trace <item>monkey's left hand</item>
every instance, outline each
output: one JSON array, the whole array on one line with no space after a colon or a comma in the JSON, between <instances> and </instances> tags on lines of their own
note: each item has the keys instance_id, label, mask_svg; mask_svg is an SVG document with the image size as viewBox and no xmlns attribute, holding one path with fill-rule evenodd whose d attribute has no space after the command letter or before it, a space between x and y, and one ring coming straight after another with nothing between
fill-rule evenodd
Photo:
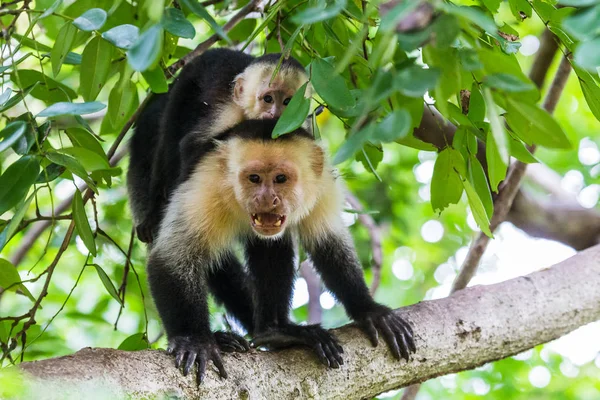
<instances>
[{"instance_id":1,"label":"monkey's left hand","mask_svg":"<svg viewBox=\"0 0 600 400\"><path fill-rule=\"evenodd\" d=\"M318 325L311 325L303 326L290 323L282 327L273 328L256 335L252 342L253 347L263 346L274 349L278 349L296 345L302 345L310 347L316 354L321 362L326 366L333 368L337 368L344 363L341 356L343 349L335 336L325 329Z\"/></svg>"},{"instance_id":2,"label":"monkey's left hand","mask_svg":"<svg viewBox=\"0 0 600 400\"><path fill-rule=\"evenodd\" d=\"M215 340L219 348L223 352L246 352L250 350L249 343L243 337L232 332L220 331L216 331L214 334Z\"/></svg>"},{"instance_id":3,"label":"monkey's left hand","mask_svg":"<svg viewBox=\"0 0 600 400\"><path fill-rule=\"evenodd\" d=\"M394 313L393 310L383 305L377 304L374 310L366 313L361 317L356 319L357 324L366 334L375 348L378 343L378 331L382 336L395 358L399 360L402 356L408 362L410 353L415 353L416 349L413 336L414 334L411 325Z\"/></svg>"}]
</instances>

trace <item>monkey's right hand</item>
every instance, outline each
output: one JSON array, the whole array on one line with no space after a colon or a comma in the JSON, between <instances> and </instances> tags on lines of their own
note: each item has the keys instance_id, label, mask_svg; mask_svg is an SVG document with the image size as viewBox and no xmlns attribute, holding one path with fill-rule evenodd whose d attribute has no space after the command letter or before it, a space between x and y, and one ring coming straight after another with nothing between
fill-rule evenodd
<instances>
[{"instance_id":1,"label":"monkey's right hand","mask_svg":"<svg viewBox=\"0 0 600 400\"><path fill-rule=\"evenodd\" d=\"M204 337L192 336L176 336L169 339L169 344L167 349L167 353L175 355L175 367L180 368L183 364L183 374L187 376L195 363L198 365L197 381L199 386L203 381L205 376L207 360L211 360L218 369L221 378L227 378L227 374L224 368L218 345L213 335Z\"/></svg>"},{"instance_id":2,"label":"monkey's right hand","mask_svg":"<svg viewBox=\"0 0 600 400\"><path fill-rule=\"evenodd\" d=\"M250 350L250 345L243 337L232 332L220 331L215 331L214 335L216 342L219 348L222 352L246 352Z\"/></svg>"},{"instance_id":3,"label":"monkey's right hand","mask_svg":"<svg viewBox=\"0 0 600 400\"><path fill-rule=\"evenodd\" d=\"M269 348L278 349L296 345L302 345L310 347L324 365L333 368L337 368L344 363L341 356L343 349L339 343L338 339L331 333L318 325L312 325L302 326L289 323L284 326L269 329L256 335L252 341L254 347L264 346Z\"/></svg>"}]
</instances>

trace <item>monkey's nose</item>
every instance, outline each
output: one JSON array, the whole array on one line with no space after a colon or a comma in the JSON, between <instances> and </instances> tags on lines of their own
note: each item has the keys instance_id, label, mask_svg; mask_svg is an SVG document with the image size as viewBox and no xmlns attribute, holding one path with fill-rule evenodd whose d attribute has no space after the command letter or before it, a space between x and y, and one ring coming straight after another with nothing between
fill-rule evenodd
<instances>
[{"instance_id":1,"label":"monkey's nose","mask_svg":"<svg viewBox=\"0 0 600 400\"><path fill-rule=\"evenodd\" d=\"M274 197L273 202L273 206L277 206L280 202L279 198L278 197Z\"/></svg>"}]
</instances>

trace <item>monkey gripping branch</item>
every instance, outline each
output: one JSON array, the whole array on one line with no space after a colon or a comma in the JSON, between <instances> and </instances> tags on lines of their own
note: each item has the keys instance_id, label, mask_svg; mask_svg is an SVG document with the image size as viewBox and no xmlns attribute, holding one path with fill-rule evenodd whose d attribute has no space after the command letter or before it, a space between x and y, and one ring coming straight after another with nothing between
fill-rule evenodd
<instances>
[{"instance_id":1,"label":"monkey gripping branch","mask_svg":"<svg viewBox=\"0 0 600 400\"><path fill-rule=\"evenodd\" d=\"M51 393L78 398L92 391L105 394L107 398L168 396L178 398L223 399L282 399L309 398L334 399L367 398L392 389L406 386L442 375L469 369L513 355L566 334L580 326L600 319L600 246L594 246L550 268L494 285L473 287L462 290L447 298L424 302L396 311L413 324L417 340L417 352L409 362L394 360L383 343L376 348L371 347L364 335L351 325L335 330L345 350L345 364L335 371L321 366L314 355L300 348L278 352L260 352L225 354L224 360L229 373L228 380L219 379L215 369L209 370L202 386L198 389L193 373L185 377L173 366L174 360L164 352L152 350L129 352L107 349L84 349L70 356L20 364L27 382L28 398L37 398L36 394Z\"/></svg>"}]
</instances>

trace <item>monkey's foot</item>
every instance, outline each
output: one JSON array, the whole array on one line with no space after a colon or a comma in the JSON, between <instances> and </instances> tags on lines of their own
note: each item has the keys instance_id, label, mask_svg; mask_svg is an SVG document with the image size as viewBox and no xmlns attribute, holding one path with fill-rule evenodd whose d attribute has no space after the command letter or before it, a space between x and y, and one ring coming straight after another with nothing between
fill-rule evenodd
<instances>
[{"instance_id":1,"label":"monkey's foot","mask_svg":"<svg viewBox=\"0 0 600 400\"><path fill-rule=\"evenodd\" d=\"M197 381L199 386L203 382L205 375L207 361L211 360L218 369L221 378L227 378L227 374L224 368L218 345L212 335L207 337L185 336L177 336L170 338L167 353L175 355L175 367L180 368L183 364L183 374L187 376L195 363L198 365Z\"/></svg>"},{"instance_id":2,"label":"monkey's foot","mask_svg":"<svg viewBox=\"0 0 600 400\"><path fill-rule=\"evenodd\" d=\"M256 335L252 342L253 347L263 346L274 349L278 349L296 345L301 345L310 347L324 365L333 368L339 368L343 363L342 355L343 349L334 335L328 331L317 325L300 326L300 325L289 324L284 326L270 329Z\"/></svg>"},{"instance_id":3,"label":"monkey's foot","mask_svg":"<svg viewBox=\"0 0 600 400\"><path fill-rule=\"evenodd\" d=\"M410 353L416 352L412 327L408 323L398 316L389 308L378 304L376 309L370 312L366 313L360 318L355 319L358 325L366 334L375 348L378 343L378 332L382 335L384 340L387 344L395 358L399 360L402 356L408 362Z\"/></svg>"},{"instance_id":4,"label":"monkey's foot","mask_svg":"<svg viewBox=\"0 0 600 400\"><path fill-rule=\"evenodd\" d=\"M220 331L215 331L214 336L215 340L219 348L223 352L246 352L250 350L250 345L243 337L232 332Z\"/></svg>"}]
</instances>

